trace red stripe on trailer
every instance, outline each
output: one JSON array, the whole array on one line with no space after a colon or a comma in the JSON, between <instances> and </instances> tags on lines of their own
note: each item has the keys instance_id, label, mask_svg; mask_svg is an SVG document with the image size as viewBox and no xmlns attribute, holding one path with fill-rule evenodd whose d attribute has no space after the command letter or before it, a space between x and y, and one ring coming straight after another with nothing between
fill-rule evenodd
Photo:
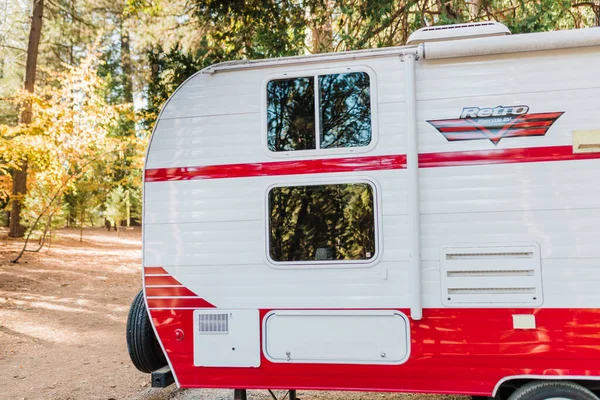
<instances>
[{"instance_id":1,"label":"red stripe on trailer","mask_svg":"<svg viewBox=\"0 0 600 400\"><path fill-rule=\"evenodd\" d=\"M167 274L168 276L168 273L164 268L160 267L144 267L144 271L145 275L162 275Z\"/></svg>"},{"instance_id":2,"label":"red stripe on trailer","mask_svg":"<svg viewBox=\"0 0 600 400\"><path fill-rule=\"evenodd\" d=\"M145 289L146 293L146 296L151 297L164 296L162 297L175 296L198 296L193 292L186 287L180 286L182 287L148 287Z\"/></svg>"},{"instance_id":3,"label":"red stripe on trailer","mask_svg":"<svg viewBox=\"0 0 600 400\"><path fill-rule=\"evenodd\" d=\"M203 299L198 297L192 298L151 298L147 298L149 308L171 308L169 309L178 308L214 308L215 306Z\"/></svg>"},{"instance_id":4,"label":"red stripe on trailer","mask_svg":"<svg viewBox=\"0 0 600 400\"><path fill-rule=\"evenodd\" d=\"M158 276L148 275L146 276L145 277L145 284L148 285L181 285L181 283L174 278L170 276Z\"/></svg>"},{"instance_id":5,"label":"red stripe on trailer","mask_svg":"<svg viewBox=\"0 0 600 400\"><path fill-rule=\"evenodd\" d=\"M406 155L387 155L383 156L353 157L309 160L238 164L233 164L206 166L173 168L148 169L145 173L145 181L150 182L185 180L231 178L266 176L291 175L323 173L402 169L406 167Z\"/></svg>"},{"instance_id":6,"label":"red stripe on trailer","mask_svg":"<svg viewBox=\"0 0 600 400\"><path fill-rule=\"evenodd\" d=\"M600 329L600 308L580 309L468 309L443 308L423 310L423 320L411 322L411 352L409 360L401 365L271 363L262 354L260 367L256 368L195 367L193 361L193 309L167 310L151 310L150 314L181 386L185 388L215 388L333 390L380 391L454 394L491 396L496 384L505 377L523 375L566 376L586 376L596 380L600 375L600 347L597 342ZM537 328L529 330L513 329L513 314L535 314ZM184 331L185 339L177 342L175 332L176 328ZM270 310L260 310L262 319ZM410 310L399 310L408 315Z\"/></svg>"},{"instance_id":7,"label":"red stripe on trailer","mask_svg":"<svg viewBox=\"0 0 600 400\"><path fill-rule=\"evenodd\" d=\"M543 147L500 149L467 151L455 152L433 153L419 154L419 166L423 168L482 165L497 164L522 163L557 161L600 159L600 153L573 153L573 146L555 146L551 147Z\"/></svg>"},{"instance_id":8,"label":"red stripe on trailer","mask_svg":"<svg viewBox=\"0 0 600 400\"><path fill-rule=\"evenodd\" d=\"M406 169L406 155L388 155L380 156L328 159L221 165L193 167L155 169L146 170L145 181L152 182L203 179L215 179L266 176L365 171ZM419 167L424 168L479 165L540 162L599 159L600 153L573 153L572 146L552 146L543 147L479 150L452 152L424 153L419 155ZM535 129L519 129L519 135L526 135L531 136L542 135L545 128ZM460 137L461 133L448 135ZM505 136L512 136L510 130Z\"/></svg>"}]
</instances>

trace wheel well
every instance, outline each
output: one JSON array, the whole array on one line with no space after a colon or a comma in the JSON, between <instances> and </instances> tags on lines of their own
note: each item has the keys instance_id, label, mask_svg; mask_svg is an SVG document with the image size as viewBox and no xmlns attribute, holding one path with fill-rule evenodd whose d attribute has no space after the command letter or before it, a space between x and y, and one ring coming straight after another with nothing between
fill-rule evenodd
<instances>
[{"instance_id":1,"label":"wheel well","mask_svg":"<svg viewBox=\"0 0 600 400\"><path fill-rule=\"evenodd\" d=\"M520 387L530 382L537 381L549 381L553 380L562 381L569 381L580 385L593 392L596 396L600 397L600 380L574 379L559 379L548 377L548 379L536 377L534 378L517 378L508 380L502 383L496 392L495 399L500 400L506 400Z\"/></svg>"}]
</instances>

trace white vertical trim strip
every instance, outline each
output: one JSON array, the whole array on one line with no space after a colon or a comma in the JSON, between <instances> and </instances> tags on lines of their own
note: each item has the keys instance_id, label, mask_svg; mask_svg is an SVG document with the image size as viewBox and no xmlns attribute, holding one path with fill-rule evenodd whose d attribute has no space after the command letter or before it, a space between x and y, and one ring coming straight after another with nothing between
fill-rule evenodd
<instances>
[{"instance_id":1,"label":"white vertical trim strip","mask_svg":"<svg viewBox=\"0 0 600 400\"><path fill-rule=\"evenodd\" d=\"M404 81L406 104L407 126L407 161L408 183L408 211L409 215L408 222L410 276L410 280L412 289L411 316L413 320L420 320L422 317L422 288L421 253L420 204L419 181L418 158L417 118L416 111L415 66L416 56L413 54L407 54L401 59L404 63Z\"/></svg>"}]
</instances>

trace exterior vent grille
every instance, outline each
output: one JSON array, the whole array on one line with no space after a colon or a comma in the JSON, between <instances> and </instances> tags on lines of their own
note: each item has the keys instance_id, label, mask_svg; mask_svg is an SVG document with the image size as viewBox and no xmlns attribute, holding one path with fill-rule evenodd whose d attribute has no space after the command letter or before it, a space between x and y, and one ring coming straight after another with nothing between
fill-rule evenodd
<instances>
[{"instance_id":1,"label":"exterior vent grille","mask_svg":"<svg viewBox=\"0 0 600 400\"><path fill-rule=\"evenodd\" d=\"M229 330L229 323L228 314L198 314L199 333L204 334L228 334Z\"/></svg>"},{"instance_id":2,"label":"exterior vent grille","mask_svg":"<svg viewBox=\"0 0 600 400\"><path fill-rule=\"evenodd\" d=\"M541 305L542 298L541 264L539 247L536 243L527 245L505 246L497 245L470 247L443 247L441 254L441 271L442 301L445 306L473 306L477 305L494 306L532 306Z\"/></svg>"},{"instance_id":3,"label":"exterior vent grille","mask_svg":"<svg viewBox=\"0 0 600 400\"><path fill-rule=\"evenodd\" d=\"M479 270L457 271L447 271L447 277L482 277L486 276L490 277L507 276L535 276L535 270L529 269L522 270Z\"/></svg>"},{"instance_id":4,"label":"exterior vent grille","mask_svg":"<svg viewBox=\"0 0 600 400\"><path fill-rule=\"evenodd\" d=\"M411 34L407 42L408 45L415 45L421 43L448 40L453 40L473 38L508 35L512 32L504 25L497 22L482 22L478 23L470 23L428 27L422 28Z\"/></svg>"},{"instance_id":5,"label":"exterior vent grille","mask_svg":"<svg viewBox=\"0 0 600 400\"><path fill-rule=\"evenodd\" d=\"M458 24L438 26L428 27L422 28L421 31L426 32L435 31L439 31L455 29L473 28L487 26L493 26L496 24L493 22L479 22L481 23L476 23Z\"/></svg>"},{"instance_id":6,"label":"exterior vent grille","mask_svg":"<svg viewBox=\"0 0 600 400\"><path fill-rule=\"evenodd\" d=\"M469 259L482 259L515 258L532 258L534 253L532 252L513 252L491 253L481 253L465 253L463 254L459 253L451 254L447 254L446 256L448 260Z\"/></svg>"}]
</instances>

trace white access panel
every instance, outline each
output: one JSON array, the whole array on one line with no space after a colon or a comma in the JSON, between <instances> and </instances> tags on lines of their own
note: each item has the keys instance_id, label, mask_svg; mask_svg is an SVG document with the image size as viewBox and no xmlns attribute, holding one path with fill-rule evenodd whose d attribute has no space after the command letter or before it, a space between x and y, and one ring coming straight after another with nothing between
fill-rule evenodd
<instances>
[{"instance_id":1,"label":"white access panel","mask_svg":"<svg viewBox=\"0 0 600 400\"><path fill-rule=\"evenodd\" d=\"M243 310L203 309L194 311L193 315L194 323L194 366L215 367L260 367L260 330L259 313L257 309Z\"/></svg>"},{"instance_id":2,"label":"white access panel","mask_svg":"<svg viewBox=\"0 0 600 400\"><path fill-rule=\"evenodd\" d=\"M283 310L269 313L265 317L263 343L265 355L271 362L308 363L361 364L400 364L408 360L410 348L408 317L395 310Z\"/></svg>"}]
</instances>

